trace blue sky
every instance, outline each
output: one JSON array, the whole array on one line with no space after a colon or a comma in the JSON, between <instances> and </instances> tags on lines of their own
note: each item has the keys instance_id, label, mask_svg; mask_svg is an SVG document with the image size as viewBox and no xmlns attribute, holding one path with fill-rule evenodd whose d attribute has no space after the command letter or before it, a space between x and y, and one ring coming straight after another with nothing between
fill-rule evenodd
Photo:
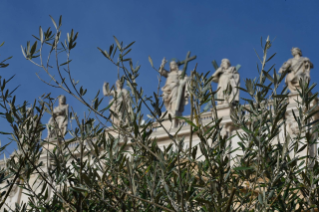
<instances>
[{"instance_id":1,"label":"blue sky","mask_svg":"<svg viewBox=\"0 0 319 212\"><path fill-rule=\"evenodd\" d=\"M18 104L25 100L32 102L44 93L51 92L53 97L65 93L61 90L51 88L41 82L35 75L40 69L24 59L21 50L21 45L25 46L28 40L35 41L31 34L38 35L39 25L46 29L53 26L49 14L57 20L61 14L63 18L62 32L64 36L73 29L80 34L77 41L77 47L73 50L71 67L74 78L79 80L81 85L88 88L87 99L92 99L105 81L113 85L117 77L117 69L101 55L97 48L108 49L113 42L113 35L126 44L136 41L130 54L134 62L142 65L140 72L140 78L136 81L150 94L157 89L157 75L151 68L147 58L151 56L154 62L155 68L159 66L163 57L170 58L184 59L188 50L198 57L196 61L189 64L189 70L193 68L197 62L199 72L214 71L210 61L215 60L219 63L224 58L230 59L232 65L241 64L240 74L242 85L245 78L254 78L258 76L256 65L258 59L255 54L254 48L261 54L260 37L264 40L269 35L271 39L276 38L271 49L270 53L277 53L271 64L275 63L277 71L283 63L292 56L290 52L292 47L299 47L302 51L304 56L309 57L315 68L311 71L312 82L316 82L319 76L317 71L319 39L319 1L315 0L230 0L226 1L204 0L198 1L192 0L148 1L144 0L110 1L103 0L86 1L36 0L20 1L2 0L0 10L0 42L7 42L0 50L0 57L13 56L8 68L1 70L1 76L6 77L17 74L11 86L20 85L16 93ZM67 103L76 110L80 116L87 109L73 98L67 95ZM3 120L0 124L1 131L9 131L7 124ZM11 145L5 154L11 153L15 145ZM2 144L7 143L8 139L1 135ZM44 122L48 122L49 116L45 115Z\"/></svg>"}]
</instances>

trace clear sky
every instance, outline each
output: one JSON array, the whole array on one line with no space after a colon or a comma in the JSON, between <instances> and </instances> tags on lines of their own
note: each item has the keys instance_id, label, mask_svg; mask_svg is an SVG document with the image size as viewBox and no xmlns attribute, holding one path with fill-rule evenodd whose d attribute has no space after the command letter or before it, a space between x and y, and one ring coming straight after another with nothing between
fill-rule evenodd
<instances>
[{"instance_id":1,"label":"clear sky","mask_svg":"<svg viewBox=\"0 0 319 212\"><path fill-rule=\"evenodd\" d=\"M41 82L35 75L40 69L24 59L21 50L21 45L25 46L28 40L35 41L31 34L38 35L39 25L44 28L53 27L49 14L58 21L59 16L63 15L63 22L62 33L70 32L72 28L79 33L77 47L73 50L71 67L74 78L80 80L80 84L89 89L86 98L91 100L105 81L113 85L117 77L117 69L101 55L97 48L107 49L113 41L113 35L126 44L136 41L130 54L135 62L141 63L140 78L136 81L150 94L157 89L157 75L151 68L147 58L152 56L155 67L159 66L163 57L170 58L184 59L188 50L198 57L196 62L191 62L188 71L194 67L197 61L199 72L214 71L210 61L215 60L219 63L224 58L228 58L233 65L241 64L240 74L242 85L245 78L254 78L258 76L256 65L258 59L255 54L254 48L261 54L260 37L264 40L269 35L271 40L276 37L270 53L278 53L270 63L275 63L277 71L285 61L292 57L290 51L292 47L299 47L302 51L304 56L309 57L314 64L314 68L311 73L312 82L319 81L318 63L319 29L319 0L231 0L225 1L217 0L163 0L159 1L139 0L121 0L111 1L103 0L85 1L57 0L53 1L43 0L14 1L10 0L1 0L0 5L0 43L5 40L6 44L0 49L0 59L9 56L13 56L9 67L1 70L1 75L5 77L17 74L11 86L20 85L16 93L18 104L25 100L32 102L44 93L51 92L54 97L65 93L61 90L51 88ZM81 115L86 111L85 107L72 97L66 95L68 104L73 107ZM0 121L1 132L10 130L5 122ZM9 141L5 136L0 136L3 145ZM15 145L10 145L5 154L11 153ZM45 115L44 122L48 122L49 116Z\"/></svg>"}]
</instances>

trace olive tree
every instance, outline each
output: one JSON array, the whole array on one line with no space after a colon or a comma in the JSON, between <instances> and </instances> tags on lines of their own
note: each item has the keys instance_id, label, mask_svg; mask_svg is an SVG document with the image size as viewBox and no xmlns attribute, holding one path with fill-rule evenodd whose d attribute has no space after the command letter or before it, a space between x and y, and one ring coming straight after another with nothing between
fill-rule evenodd
<instances>
[{"instance_id":1,"label":"olive tree","mask_svg":"<svg viewBox=\"0 0 319 212\"><path fill-rule=\"evenodd\" d=\"M245 86L238 88L249 97L241 99L246 103L233 105L231 117L236 129L237 134L227 138L222 135L222 117L218 116L215 97L216 91L212 87L210 73L197 72L197 64L191 72L188 88L190 92L190 118L178 117L189 124L190 142L186 144L178 129L176 133L172 133L163 126L164 116L159 90L150 97L145 94L142 86L137 83L140 71L129 56L134 41L126 45L114 37L114 43L105 50L97 48L107 60L120 70L123 76L121 80L125 81L129 88L132 105L128 112L128 122L112 126L110 115L116 116L116 111L111 110L112 102L105 108L101 107L104 98L99 98L99 90L91 102L86 96L87 89L79 85L71 71L71 53L75 50L78 34L72 30L68 33L62 33L62 16L57 23L51 16L53 27L44 31L40 26L34 42L28 41L26 47L22 47L22 52L25 58L40 69L45 71L51 81L38 78L53 89L58 89L72 96L88 108L87 117L79 117L71 107L70 118L76 125L69 128L68 133L73 137L66 140L62 134L53 141L41 138L41 134L45 128L41 121L44 112L52 114L54 99L48 93L32 102L32 107L28 109L26 100L23 105L16 105L14 91L7 88L11 79L0 79L1 97L1 116L12 128L12 132L0 132L11 135L18 148L13 157L6 159L6 166L1 171L0 183L2 183L1 206L10 211L214 211L222 212L235 211L313 211L319 204L318 176L319 168L316 158L307 156L299 157L297 153L316 143L318 130L317 123L317 93L312 93L314 86L300 80L299 100L298 105L293 113L295 121L298 125L298 136L292 137L286 131L287 120L286 116L289 96L286 88L279 89L287 73L278 74L273 66L267 66L273 56L267 56L272 44L268 37L265 43L261 42L262 52L256 73L257 79L245 79ZM28 201L8 206L8 198L12 189L17 186L23 188L24 194L28 196ZM159 147L156 139L152 135L154 125L160 126L169 137L171 143L163 148ZM229 144L233 136L238 136L240 149L243 154L232 167L230 154L239 149L232 149ZM204 107L212 110L212 118L208 124L203 124L200 117L205 111ZM192 139L196 136L200 139L199 145L192 145ZM77 148L70 148L71 142L78 142ZM146 116L142 112L142 108L146 108L150 115ZM8 66L5 60L0 65L0 69ZM151 68L158 70L149 57ZM180 63L186 73L187 63ZM40 159L41 155L46 155L46 160ZM218 68L217 62L213 62L214 68ZM36 175L36 183L30 180ZM54 148L47 148L50 144Z\"/></svg>"}]
</instances>

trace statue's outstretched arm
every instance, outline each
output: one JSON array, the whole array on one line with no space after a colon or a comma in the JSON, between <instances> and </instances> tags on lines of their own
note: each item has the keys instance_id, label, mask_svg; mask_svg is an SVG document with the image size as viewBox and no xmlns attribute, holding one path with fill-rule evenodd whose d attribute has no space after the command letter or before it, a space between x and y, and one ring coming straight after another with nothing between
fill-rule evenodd
<instances>
[{"instance_id":1,"label":"statue's outstretched arm","mask_svg":"<svg viewBox=\"0 0 319 212\"><path fill-rule=\"evenodd\" d=\"M278 73L282 74L284 72L289 69L289 68L292 64L291 60L287 60L289 61L285 62L279 70Z\"/></svg>"},{"instance_id":2,"label":"statue's outstretched arm","mask_svg":"<svg viewBox=\"0 0 319 212\"><path fill-rule=\"evenodd\" d=\"M106 81L103 85L103 95L106 96L114 96L115 92L113 90L109 90L109 83L106 83Z\"/></svg>"},{"instance_id":3,"label":"statue's outstretched arm","mask_svg":"<svg viewBox=\"0 0 319 212\"><path fill-rule=\"evenodd\" d=\"M222 67L218 68L212 76L212 81L218 83L220 77L223 73L223 69L221 68Z\"/></svg>"},{"instance_id":4,"label":"statue's outstretched arm","mask_svg":"<svg viewBox=\"0 0 319 212\"><path fill-rule=\"evenodd\" d=\"M166 78L168 77L168 74L169 72L163 68L160 68L159 71L160 75Z\"/></svg>"}]
</instances>

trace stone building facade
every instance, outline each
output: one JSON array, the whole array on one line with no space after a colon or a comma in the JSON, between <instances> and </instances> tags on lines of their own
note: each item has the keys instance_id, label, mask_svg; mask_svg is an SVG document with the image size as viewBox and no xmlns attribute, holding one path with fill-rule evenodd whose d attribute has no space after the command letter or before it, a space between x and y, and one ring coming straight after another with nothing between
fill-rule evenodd
<instances>
[{"instance_id":1,"label":"stone building facade","mask_svg":"<svg viewBox=\"0 0 319 212\"><path fill-rule=\"evenodd\" d=\"M157 144L162 148L172 143L172 141L163 127L173 134L178 130L178 136L183 137L185 145L189 145L191 133L191 126L185 121L175 119L176 116L181 116L188 98L187 83L188 78L184 76L182 71L178 70L177 64L171 61L168 72L164 68L166 61L164 58L160 70L160 74L166 77L167 81L162 89L163 93L163 101L168 112L173 117L173 121L167 120L162 122L162 127L155 123L153 127L152 138L157 138ZM243 154L239 147L238 143L240 140L237 135L241 133L241 129L238 129L232 120L231 115L234 104L238 104L239 98L239 87L240 78L236 68L231 66L229 60L223 58L221 67L217 69L213 76L213 81L218 83L217 103L216 110L217 117L222 118L221 124L222 128L221 135L230 138L227 145L231 148L229 155L231 159L230 165L233 166L236 162ZM281 73L288 72L286 80L290 93L287 98L288 104L286 116L288 121L285 130L293 137L296 133L296 123L293 118L292 111L297 112L299 95L296 91L299 87L298 80L305 80L309 82L310 78L310 70L313 66L309 59L303 57L299 48L293 48L292 52L294 57L286 62L280 70ZM68 106L65 102L65 97L61 96L59 106L54 109L53 117L56 117L56 122L51 118L48 124L48 130L49 134L47 139L51 139L51 142L59 142L52 138L56 135L65 133L67 126ZM128 100L129 96L128 91L124 89L120 81L118 81L116 91L109 91L107 83L103 85L104 96L112 95L115 99L119 95L116 106L115 104L112 110L120 110L119 105L124 101L125 107L130 108L131 101ZM9 196L6 207L14 207L15 203L26 202L28 197L23 189L15 185ZM208 125L215 117L215 111L211 110L201 114L200 119L202 125ZM42 170L46 173L50 164L46 162L49 160L47 152L45 150L39 159L43 162ZM128 120L121 117L125 112L122 107L118 117L112 117L114 124L126 123ZM40 192L41 187L36 181L38 176L34 176L31 183L36 191ZM309 153L311 157L317 157L317 144L311 146ZM275 143L284 141L283 126L280 133L273 141ZM194 134L192 142L192 146L196 146L200 143L200 139ZM68 145L71 150L79 145L76 140ZM114 136L118 135L110 128L104 130ZM297 154L301 156L308 154L305 149ZM312 106L318 107L318 100L316 99L312 102ZM0 167L4 168L6 165L3 159L0 163ZM52 150L54 146L47 146L48 150ZM127 150L130 151L130 143L127 144ZM271 103L266 107L271 110ZM198 159L201 160L201 156L199 152ZM190 119L190 116L184 116L185 118ZM52 195L50 190L48 198Z\"/></svg>"}]
</instances>

